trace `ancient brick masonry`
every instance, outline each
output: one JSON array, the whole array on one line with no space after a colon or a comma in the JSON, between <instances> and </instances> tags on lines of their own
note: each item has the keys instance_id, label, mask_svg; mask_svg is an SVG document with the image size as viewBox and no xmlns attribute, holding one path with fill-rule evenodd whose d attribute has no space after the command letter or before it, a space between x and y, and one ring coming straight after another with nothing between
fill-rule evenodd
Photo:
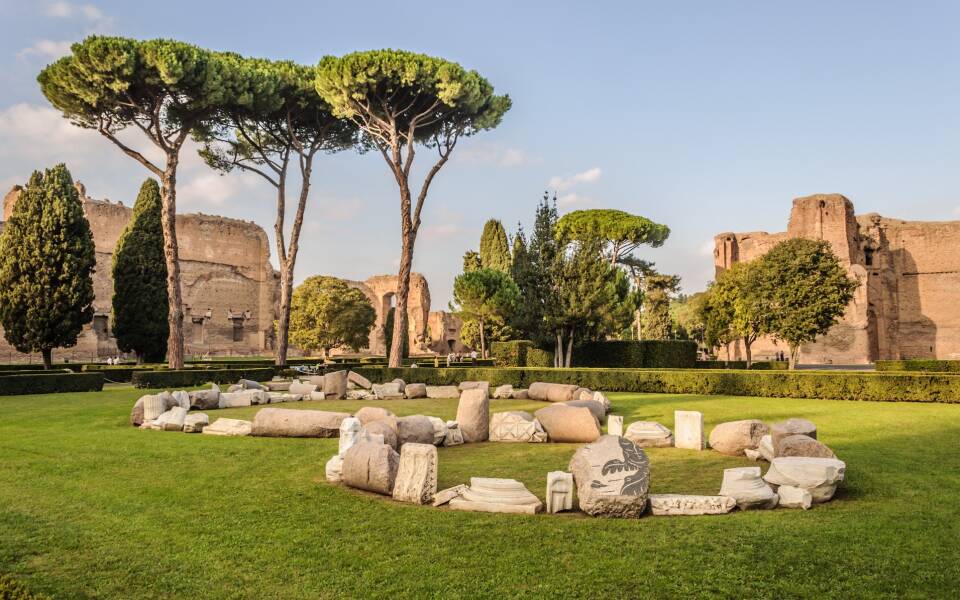
<instances>
[{"instance_id":1,"label":"ancient brick masonry","mask_svg":"<svg viewBox=\"0 0 960 600\"><path fill-rule=\"evenodd\" d=\"M723 233L715 237L715 265L718 274L735 262L752 260L762 255L779 242L791 238L823 239L829 242L850 276L858 278L861 283L841 322L814 343L805 345L801 350L800 362L830 364L861 364L880 359L923 358L960 359L960 251L960 221L938 222L905 221L883 217L874 213L856 216L851 201L839 194L820 195L794 199L787 232L771 234L765 232ZM753 345L754 359L770 359L779 351L787 351L786 346L765 337ZM742 343L731 346L731 359L743 359Z\"/></svg>"}]
</instances>

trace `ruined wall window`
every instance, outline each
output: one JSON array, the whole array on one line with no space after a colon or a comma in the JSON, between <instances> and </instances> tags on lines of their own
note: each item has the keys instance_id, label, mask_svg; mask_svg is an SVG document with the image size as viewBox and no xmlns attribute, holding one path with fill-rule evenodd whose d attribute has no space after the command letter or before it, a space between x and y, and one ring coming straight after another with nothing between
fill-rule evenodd
<instances>
[{"instance_id":1,"label":"ruined wall window","mask_svg":"<svg viewBox=\"0 0 960 600\"><path fill-rule=\"evenodd\" d=\"M192 340L197 343L203 343L204 321L203 317L192 317Z\"/></svg>"},{"instance_id":2,"label":"ruined wall window","mask_svg":"<svg viewBox=\"0 0 960 600\"><path fill-rule=\"evenodd\" d=\"M865 266L873 266L873 258L874 250L869 248L865 249Z\"/></svg>"},{"instance_id":3,"label":"ruined wall window","mask_svg":"<svg viewBox=\"0 0 960 600\"><path fill-rule=\"evenodd\" d=\"M105 340L109 338L108 319L110 318L106 315L95 315L92 323L93 330L98 340Z\"/></svg>"},{"instance_id":4,"label":"ruined wall window","mask_svg":"<svg viewBox=\"0 0 960 600\"><path fill-rule=\"evenodd\" d=\"M232 318L233 326L233 342L240 342L244 341L244 335L243 318Z\"/></svg>"}]
</instances>

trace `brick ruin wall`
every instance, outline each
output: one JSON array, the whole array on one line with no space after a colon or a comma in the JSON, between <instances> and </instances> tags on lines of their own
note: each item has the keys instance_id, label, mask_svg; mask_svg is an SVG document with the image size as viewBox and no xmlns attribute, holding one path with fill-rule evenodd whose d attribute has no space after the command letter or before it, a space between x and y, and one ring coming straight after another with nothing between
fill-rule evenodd
<instances>
[{"instance_id":1,"label":"brick ruin wall","mask_svg":"<svg viewBox=\"0 0 960 600\"><path fill-rule=\"evenodd\" d=\"M247 355L273 352L273 330L279 277L271 265L268 239L263 229L251 222L199 214L182 214L176 218L184 309L184 338L186 353L193 355ZM54 350L54 358L81 361L116 355L118 351L110 327L113 284L111 273L112 254L117 241L132 216L132 209L120 203L91 199L82 194L85 214L92 229L96 251L94 321L85 327L75 347ZM40 357L20 354L0 336L0 362L38 361ZM4 203L4 220L8 219L20 190L15 187L6 197Z\"/></svg>"},{"instance_id":2,"label":"brick ruin wall","mask_svg":"<svg viewBox=\"0 0 960 600\"><path fill-rule=\"evenodd\" d=\"M715 237L715 266L718 274L735 262L752 260L762 255L782 240L798 237L827 240L851 277L856 277L861 283L842 320L825 335L801 348L800 362L819 364L865 364L875 360L921 358L960 359L960 254L956 250L960 241L960 221L938 222L903 221L872 214L856 216L851 202L840 194L828 194L794 199L787 232L771 234L765 232L723 233ZM755 360L771 359L780 351L787 352L787 346L768 337L756 341L752 348ZM729 359L743 359L742 343L732 344ZM726 350L721 350L721 358L727 358Z\"/></svg>"}]
</instances>

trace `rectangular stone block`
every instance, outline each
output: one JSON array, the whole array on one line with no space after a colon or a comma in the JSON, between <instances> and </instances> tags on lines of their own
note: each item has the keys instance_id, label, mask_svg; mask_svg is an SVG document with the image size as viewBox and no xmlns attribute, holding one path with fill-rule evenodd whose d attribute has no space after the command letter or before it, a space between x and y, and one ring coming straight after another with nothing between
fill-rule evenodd
<instances>
[{"instance_id":1,"label":"rectangular stone block","mask_svg":"<svg viewBox=\"0 0 960 600\"><path fill-rule=\"evenodd\" d=\"M705 446L704 427L704 422L702 413L698 411L675 411L674 436L674 446L677 448L703 450Z\"/></svg>"},{"instance_id":2,"label":"rectangular stone block","mask_svg":"<svg viewBox=\"0 0 960 600\"><path fill-rule=\"evenodd\" d=\"M406 443L401 448L400 459L392 495L394 500L419 504L426 504L430 503L437 491L437 471L438 455L436 447L432 444Z\"/></svg>"},{"instance_id":3,"label":"rectangular stone block","mask_svg":"<svg viewBox=\"0 0 960 600\"><path fill-rule=\"evenodd\" d=\"M609 415L607 418L607 434L612 435L623 436L624 431L623 426L624 421L623 416L615 415Z\"/></svg>"}]
</instances>

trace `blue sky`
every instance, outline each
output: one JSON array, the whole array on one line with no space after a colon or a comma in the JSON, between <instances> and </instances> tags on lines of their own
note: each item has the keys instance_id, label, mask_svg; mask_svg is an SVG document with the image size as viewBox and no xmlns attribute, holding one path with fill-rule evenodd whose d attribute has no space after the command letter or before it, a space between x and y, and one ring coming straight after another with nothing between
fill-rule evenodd
<instances>
[{"instance_id":1,"label":"blue sky","mask_svg":"<svg viewBox=\"0 0 960 600\"><path fill-rule=\"evenodd\" d=\"M682 275L685 292L701 290L712 274L712 235L723 231L784 230L792 198L815 193L843 192L859 212L922 220L960 219L960 4L948 2L604 2L225 2L59 2L0 2L0 188L24 181L31 170L64 160L92 196L131 203L147 172L96 134L74 129L46 104L34 80L38 70L92 31L144 38L168 36L215 49L315 63L322 55L385 47L410 49L448 58L481 72L515 104L498 129L463 142L435 182L427 202L414 265L430 282L434 309L445 308L464 250L475 248L485 219L501 219L511 232L519 220L529 227L535 205L545 189L557 190L562 211L606 206L641 214L671 227L673 234L663 248L642 251L664 271ZM398 195L392 178L378 154L325 156L317 168L298 269L298 279L320 272L355 279L395 271L399 252ZM273 193L253 176L212 174L191 153L181 172L179 210L248 218L271 230Z\"/></svg>"}]
</instances>

